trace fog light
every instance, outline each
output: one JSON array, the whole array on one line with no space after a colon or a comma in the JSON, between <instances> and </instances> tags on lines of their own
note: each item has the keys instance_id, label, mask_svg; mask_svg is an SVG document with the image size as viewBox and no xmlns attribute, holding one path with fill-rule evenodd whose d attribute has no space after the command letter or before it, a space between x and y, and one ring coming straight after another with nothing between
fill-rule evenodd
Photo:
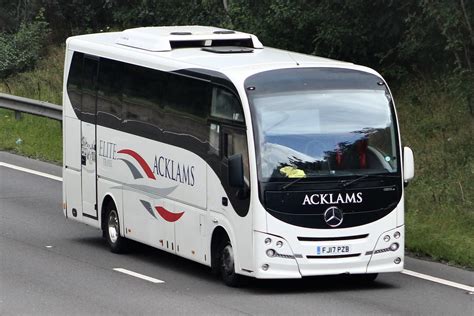
<instances>
[{"instance_id":1,"label":"fog light","mask_svg":"<svg viewBox=\"0 0 474 316\"><path fill-rule=\"evenodd\" d=\"M267 271L269 269L269 265L267 264L263 264L261 267L261 268L263 271Z\"/></svg>"},{"instance_id":2,"label":"fog light","mask_svg":"<svg viewBox=\"0 0 474 316\"><path fill-rule=\"evenodd\" d=\"M400 264L401 262L401 258L399 257L397 257L394 261L395 264Z\"/></svg>"},{"instance_id":3,"label":"fog light","mask_svg":"<svg viewBox=\"0 0 474 316\"><path fill-rule=\"evenodd\" d=\"M271 240L272 242L271 238L266 238L264 242L265 242L266 246L267 245L271 244Z\"/></svg>"},{"instance_id":4,"label":"fog light","mask_svg":"<svg viewBox=\"0 0 474 316\"><path fill-rule=\"evenodd\" d=\"M390 248L391 251L395 251L398 250L399 246L399 244L397 243L392 243L389 248Z\"/></svg>"},{"instance_id":5,"label":"fog light","mask_svg":"<svg viewBox=\"0 0 474 316\"><path fill-rule=\"evenodd\" d=\"M281 241L277 241L276 246L280 248L283 246L283 242Z\"/></svg>"},{"instance_id":6,"label":"fog light","mask_svg":"<svg viewBox=\"0 0 474 316\"><path fill-rule=\"evenodd\" d=\"M276 251L272 249L268 249L266 252L267 256L270 257L271 257L275 256L276 252Z\"/></svg>"},{"instance_id":7,"label":"fog light","mask_svg":"<svg viewBox=\"0 0 474 316\"><path fill-rule=\"evenodd\" d=\"M401 234L400 232L396 231L394 234L394 238L396 239L400 238Z\"/></svg>"},{"instance_id":8,"label":"fog light","mask_svg":"<svg viewBox=\"0 0 474 316\"><path fill-rule=\"evenodd\" d=\"M389 242L390 240L390 236L389 235L385 235L383 239L385 242Z\"/></svg>"}]
</instances>

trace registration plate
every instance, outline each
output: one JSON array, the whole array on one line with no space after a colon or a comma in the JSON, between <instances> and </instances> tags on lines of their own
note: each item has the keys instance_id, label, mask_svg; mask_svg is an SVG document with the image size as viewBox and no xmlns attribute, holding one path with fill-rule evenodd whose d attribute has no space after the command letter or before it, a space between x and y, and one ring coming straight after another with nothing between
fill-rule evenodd
<instances>
[{"instance_id":1,"label":"registration plate","mask_svg":"<svg viewBox=\"0 0 474 316\"><path fill-rule=\"evenodd\" d=\"M350 253L350 246L317 246L317 247L316 251L318 255L334 255Z\"/></svg>"}]
</instances>

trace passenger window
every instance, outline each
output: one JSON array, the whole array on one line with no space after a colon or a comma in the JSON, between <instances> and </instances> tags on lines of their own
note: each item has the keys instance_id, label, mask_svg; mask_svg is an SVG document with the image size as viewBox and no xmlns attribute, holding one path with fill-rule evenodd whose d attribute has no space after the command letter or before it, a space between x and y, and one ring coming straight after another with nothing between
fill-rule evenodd
<instances>
[{"instance_id":1,"label":"passenger window","mask_svg":"<svg viewBox=\"0 0 474 316\"><path fill-rule=\"evenodd\" d=\"M218 156L220 152L220 126L217 124L211 123L210 125L209 136L210 154L213 154Z\"/></svg>"},{"instance_id":2,"label":"passenger window","mask_svg":"<svg viewBox=\"0 0 474 316\"><path fill-rule=\"evenodd\" d=\"M82 73L83 61L83 53L74 52L69 72L67 86L67 90L70 101L75 111L81 111L81 99L82 95L81 88Z\"/></svg>"},{"instance_id":3,"label":"passenger window","mask_svg":"<svg viewBox=\"0 0 474 316\"><path fill-rule=\"evenodd\" d=\"M232 93L222 88L216 87L213 91L213 96L211 110L211 116L239 122L244 122L244 118L241 105L237 97Z\"/></svg>"},{"instance_id":4,"label":"passenger window","mask_svg":"<svg viewBox=\"0 0 474 316\"><path fill-rule=\"evenodd\" d=\"M184 116L199 120L206 119L208 116L208 111L211 95L211 91L208 83L202 80L178 75L170 75L167 81L166 102L166 107L168 111L180 116Z\"/></svg>"},{"instance_id":5,"label":"passenger window","mask_svg":"<svg viewBox=\"0 0 474 316\"><path fill-rule=\"evenodd\" d=\"M101 58L100 62L99 73L98 95L97 102L97 109L99 116L98 120L101 121L101 114L108 115L120 120L122 116L121 91L121 80L116 79L122 77L122 63L104 58Z\"/></svg>"},{"instance_id":6,"label":"passenger window","mask_svg":"<svg viewBox=\"0 0 474 316\"><path fill-rule=\"evenodd\" d=\"M209 134L207 122L211 100L212 90L209 83L203 80L183 76L174 74L170 74L167 78L166 83L166 90L163 102L165 111L164 116L163 129L170 132L184 135L188 135L197 138L203 144L208 141Z\"/></svg>"},{"instance_id":7,"label":"passenger window","mask_svg":"<svg viewBox=\"0 0 474 316\"><path fill-rule=\"evenodd\" d=\"M133 65L125 65L125 79L123 93L123 101L126 114L126 119L142 122L152 122L154 108L158 106L158 94L159 88L156 84L155 80L153 80L153 70Z\"/></svg>"},{"instance_id":8,"label":"passenger window","mask_svg":"<svg viewBox=\"0 0 474 316\"><path fill-rule=\"evenodd\" d=\"M94 115L95 117L96 111L96 89L98 70L98 60L94 58L90 58L85 56L84 60L83 69L82 94L82 113L85 114Z\"/></svg>"}]
</instances>

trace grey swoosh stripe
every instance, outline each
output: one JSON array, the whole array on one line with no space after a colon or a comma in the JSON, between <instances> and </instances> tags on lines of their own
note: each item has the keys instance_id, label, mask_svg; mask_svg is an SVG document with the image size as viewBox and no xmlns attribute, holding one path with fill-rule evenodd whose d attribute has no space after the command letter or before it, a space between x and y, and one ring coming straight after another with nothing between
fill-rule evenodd
<instances>
[{"instance_id":1,"label":"grey swoosh stripe","mask_svg":"<svg viewBox=\"0 0 474 316\"><path fill-rule=\"evenodd\" d=\"M160 196L165 197L172 192L178 187L176 186L165 188L159 188L143 185L141 185L127 184L127 186L133 189L137 190L156 195ZM122 189L127 190L129 188L125 187Z\"/></svg>"},{"instance_id":2,"label":"grey swoosh stripe","mask_svg":"<svg viewBox=\"0 0 474 316\"><path fill-rule=\"evenodd\" d=\"M143 177L136 167L130 162L122 158L118 159L120 160L126 163L126 164L129 168L135 180L136 179L143 178Z\"/></svg>"},{"instance_id":3,"label":"grey swoosh stripe","mask_svg":"<svg viewBox=\"0 0 474 316\"><path fill-rule=\"evenodd\" d=\"M172 192L178 187L176 186L165 188L157 188L149 186L143 185L136 185L119 182L117 182L108 178L104 177L99 177L106 180L115 182L120 184L120 185L112 187L112 188L117 189L121 189L125 191L137 191L139 192L151 194L156 196L165 197Z\"/></svg>"},{"instance_id":4,"label":"grey swoosh stripe","mask_svg":"<svg viewBox=\"0 0 474 316\"><path fill-rule=\"evenodd\" d=\"M149 202L142 200L140 200L140 201L147 211L156 219L156 215L153 212L153 210L151 204Z\"/></svg>"}]
</instances>

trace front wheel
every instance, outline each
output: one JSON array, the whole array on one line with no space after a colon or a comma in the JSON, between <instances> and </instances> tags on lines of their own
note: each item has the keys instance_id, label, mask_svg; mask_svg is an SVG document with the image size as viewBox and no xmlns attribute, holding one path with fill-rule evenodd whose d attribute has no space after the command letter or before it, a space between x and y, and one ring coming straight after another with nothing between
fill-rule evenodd
<instances>
[{"instance_id":1,"label":"front wheel","mask_svg":"<svg viewBox=\"0 0 474 316\"><path fill-rule=\"evenodd\" d=\"M232 247L230 243L226 243L222 249L220 253L220 270L222 279L225 284L232 287L236 287L240 285L243 277L235 273L234 255Z\"/></svg>"},{"instance_id":2,"label":"front wheel","mask_svg":"<svg viewBox=\"0 0 474 316\"><path fill-rule=\"evenodd\" d=\"M120 226L118 213L115 206L113 204L108 207L106 214L105 236L110 249L114 253L122 253L126 251L126 239L120 235Z\"/></svg>"}]
</instances>

